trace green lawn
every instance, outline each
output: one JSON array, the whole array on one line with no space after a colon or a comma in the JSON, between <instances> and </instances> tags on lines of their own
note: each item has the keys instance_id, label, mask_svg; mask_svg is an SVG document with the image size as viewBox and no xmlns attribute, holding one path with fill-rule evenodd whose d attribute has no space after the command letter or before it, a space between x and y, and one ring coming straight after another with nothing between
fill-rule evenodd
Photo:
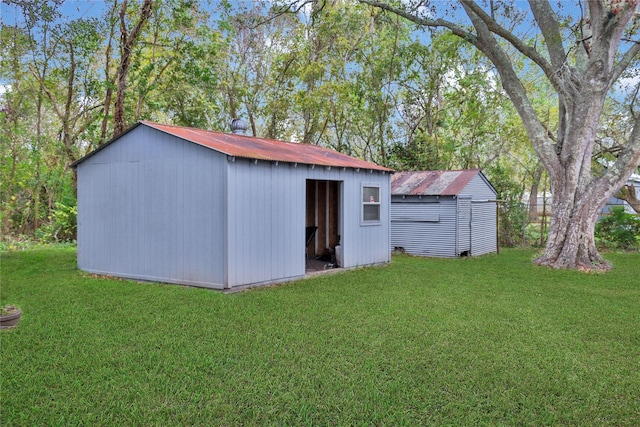
<instances>
[{"instance_id":1,"label":"green lawn","mask_svg":"<svg viewBox=\"0 0 640 427\"><path fill-rule=\"evenodd\" d=\"M606 274L553 271L531 265L532 251L511 250L477 259L441 260L396 256L390 266L362 269L233 294L191 288L92 277L76 270L74 248L2 253L1 258L2 301L18 304L25 312L18 328L0 332L1 346L1 425L430 425L616 425L640 426L640 254L607 254L616 267Z\"/></svg>"}]
</instances>

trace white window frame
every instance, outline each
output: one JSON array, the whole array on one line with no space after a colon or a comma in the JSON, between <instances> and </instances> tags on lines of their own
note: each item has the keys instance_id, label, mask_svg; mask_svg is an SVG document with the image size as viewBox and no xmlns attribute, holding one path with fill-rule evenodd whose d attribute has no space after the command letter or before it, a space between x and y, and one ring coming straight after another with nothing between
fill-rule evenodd
<instances>
[{"instance_id":1,"label":"white window frame","mask_svg":"<svg viewBox=\"0 0 640 427\"><path fill-rule=\"evenodd\" d=\"M381 225L381 217L382 216L381 205L382 196L381 191L381 186L378 184L369 184L365 183L361 185L360 201L361 203L360 215L361 215L360 221L362 226ZM378 206L378 219L374 220L365 220L364 215L365 206ZM378 195L378 202L366 202L364 199L364 194L365 188L376 188Z\"/></svg>"}]
</instances>

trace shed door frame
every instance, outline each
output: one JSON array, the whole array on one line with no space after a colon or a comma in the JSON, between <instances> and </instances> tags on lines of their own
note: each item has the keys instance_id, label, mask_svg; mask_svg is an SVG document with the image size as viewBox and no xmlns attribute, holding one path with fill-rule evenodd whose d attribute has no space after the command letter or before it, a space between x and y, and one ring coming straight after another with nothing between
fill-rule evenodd
<instances>
[{"instance_id":1,"label":"shed door frame","mask_svg":"<svg viewBox=\"0 0 640 427\"><path fill-rule=\"evenodd\" d=\"M471 250L471 242L472 238L471 234L472 210L472 196L457 196L456 209L457 212L456 217L456 256L469 255Z\"/></svg>"},{"instance_id":2,"label":"shed door frame","mask_svg":"<svg viewBox=\"0 0 640 427\"><path fill-rule=\"evenodd\" d=\"M336 245L341 244L340 240L342 235L343 213L341 197L343 181L331 180L324 180L306 179L306 212L305 227L315 226L319 227L310 243L305 249L305 253L309 256L321 256L328 249L334 251Z\"/></svg>"}]
</instances>

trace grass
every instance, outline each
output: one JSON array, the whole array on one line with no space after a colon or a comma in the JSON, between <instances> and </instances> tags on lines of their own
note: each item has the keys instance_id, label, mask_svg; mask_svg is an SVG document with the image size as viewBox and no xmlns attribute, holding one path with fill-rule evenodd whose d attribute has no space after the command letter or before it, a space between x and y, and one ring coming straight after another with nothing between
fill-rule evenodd
<instances>
[{"instance_id":1,"label":"grass","mask_svg":"<svg viewBox=\"0 0 640 427\"><path fill-rule=\"evenodd\" d=\"M2 253L2 302L20 305L24 315L18 328L0 333L1 425L533 425L640 425L640 256L636 254L608 254L616 268L604 275L552 270L531 265L532 251L511 250L477 259L441 260L397 256L388 267L367 268L229 295L200 289L92 277L76 270L74 248Z\"/></svg>"}]
</instances>

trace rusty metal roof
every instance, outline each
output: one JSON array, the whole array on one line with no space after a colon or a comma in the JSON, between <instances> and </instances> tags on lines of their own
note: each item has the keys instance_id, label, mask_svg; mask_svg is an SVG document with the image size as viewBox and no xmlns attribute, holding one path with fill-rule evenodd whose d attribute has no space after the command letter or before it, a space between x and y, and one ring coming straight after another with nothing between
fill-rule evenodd
<instances>
[{"instance_id":1,"label":"rusty metal roof","mask_svg":"<svg viewBox=\"0 0 640 427\"><path fill-rule=\"evenodd\" d=\"M299 143L292 143L243 135L223 133L192 128L160 124L147 121L141 121L142 124L191 142L207 147L230 156L252 159L337 167L343 167L378 170L383 171L393 171L385 167L318 146Z\"/></svg>"},{"instance_id":2,"label":"rusty metal roof","mask_svg":"<svg viewBox=\"0 0 640 427\"><path fill-rule=\"evenodd\" d=\"M391 191L392 195L441 196L457 196L475 176L482 172L478 168L471 170L443 171L398 172L392 175L391 180Z\"/></svg>"}]
</instances>

